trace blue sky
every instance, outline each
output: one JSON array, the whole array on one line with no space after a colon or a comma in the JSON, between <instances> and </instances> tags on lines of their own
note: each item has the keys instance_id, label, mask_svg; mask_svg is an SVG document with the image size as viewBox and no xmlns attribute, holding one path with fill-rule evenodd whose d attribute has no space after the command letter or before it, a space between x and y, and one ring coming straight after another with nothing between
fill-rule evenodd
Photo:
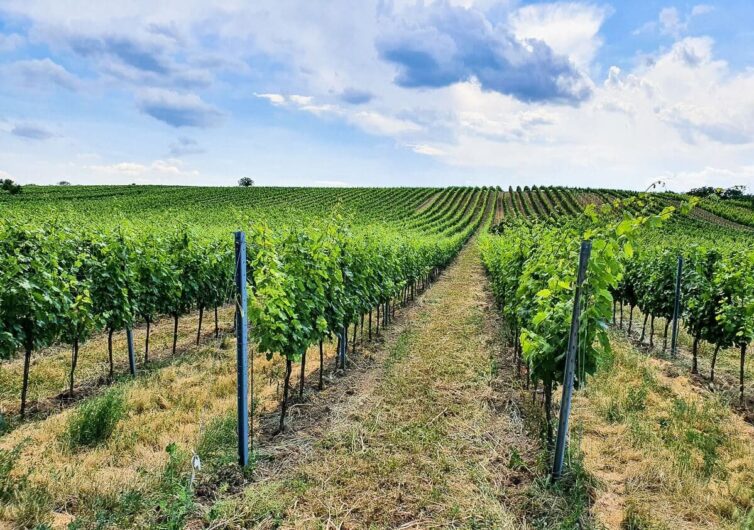
<instances>
[{"instance_id":1,"label":"blue sky","mask_svg":"<svg viewBox=\"0 0 754 530\"><path fill-rule=\"evenodd\" d=\"M409 1L405 0L256 1L134 0L127 2L0 0L0 176L24 183L136 183L232 185L244 175L263 185L566 185L642 189L658 178L677 191L701 185L754 185L754 9L749 0L716 2L628 1L598 2L521 2L510 0Z\"/></svg>"}]
</instances>

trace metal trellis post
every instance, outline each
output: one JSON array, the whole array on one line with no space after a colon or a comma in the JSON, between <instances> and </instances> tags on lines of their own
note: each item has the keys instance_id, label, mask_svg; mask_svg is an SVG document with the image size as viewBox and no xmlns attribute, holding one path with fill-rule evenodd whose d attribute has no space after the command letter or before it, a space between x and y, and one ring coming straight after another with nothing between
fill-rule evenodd
<instances>
[{"instance_id":1,"label":"metal trellis post","mask_svg":"<svg viewBox=\"0 0 754 530\"><path fill-rule=\"evenodd\" d=\"M238 431L238 447L239 463L243 468L249 463L249 424L248 401L248 361L247 356L248 324L246 278L246 241L244 232L235 232L235 270L236 296L235 327L237 347L237 409Z\"/></svg>"},{"instance_id":2,"label":"metal trellis post","mask_svg":"<svg viewBox=\"0 0 754 530\"><path fill-rule=\"evenodd\" d=\"M134 347L133 332L131 328L126 328L127 341L129 364L130 372L132 376L136 376L136 367Z\"/></svg>"},{"instance_id":3,"label":"metal trellis post","mask_svg":"<svg viewBox=\"0 0 754 530\"><path fill-rule=\"evenodd\" d=\"M567 440L569 419L574 381L580 317L580 306L581 294L591 249L591 241L582 241L580 253L571 324L566 355L566 361L560 412L552 474L553 480L558 480L562 474Z\"/></svg>"},{"instance_id":4,"label":"metal trellis post","mask_svg":"<svg viewBox=\"0 0 754 530\"><path fill-rule=\"evenodd\" d=\"M671 354L674 358L677 354L677 343L678 329L680 316L681 294L681 286L683 263L683 257L679 255L678 259L675 292L672 334L671 345Z\"/></svg>"}]
</instances>

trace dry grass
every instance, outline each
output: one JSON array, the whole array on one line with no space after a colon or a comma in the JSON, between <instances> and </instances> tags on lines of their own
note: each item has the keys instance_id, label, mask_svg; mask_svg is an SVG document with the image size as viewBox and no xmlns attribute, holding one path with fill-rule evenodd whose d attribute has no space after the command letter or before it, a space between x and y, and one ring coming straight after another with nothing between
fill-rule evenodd
<instances>
[{"instance_id":1,"label":"dry grass","mask_svg":"<svg viewBox=\"0 0 754 530\"><path fill-rule=\"evenodd\" d=\"M506 507L505 496L511 471L508 466L513 448L528 443L522 429L507 415L497 413L490 404L491 356L498 347L497 336L489 329L486 285L475 245L471 244L437 284L430 289L412 315L408 327L388 340L386 353L379 359L384 366L359 382L363 387L333 410L324 438L314 443L301 464L248 487L241 496L222 500L212 510L212 527L355 528L520 528L518 518Z\"/></svg>"},{"instance_id":2,"label":"dry grass","mask_svg":"<svg viewBox=\"0 0 754 530\"><path fill-rule=\"evenodd\" d=\"M40 421L24 424L0 439L0 449L9 449L25 441L16 473L22 474L30 469L29 482L33 487L49 496L48 511L42 518L64 528L72 516L90 513L96 503L105 498L116 499L125 492L149 492L157 488L168 458L165 448L172 442L189 451L196 448L205 427L213 418L223 417L235 410L235 394L236 377L234 340L224 349L220 348L220 341L211 340L208 344L180 357L173 363L136 379L120 381L112 386L123 391L127 408L125 418L119 422L111 438L103 445L82 451L72 452L66 445L64 437L69 418L75 409L68 409ZM277 408L279 397L279 377L283 374L284 364L278 355L271 361L257 355L254 361L257 384L255 395L261 415ZM24 502L13 506L0 507L0 525L17 521ZM308 377L316 375L318 368L318 348L312 348L307 365ZM330 369L334 346L328 343L326 350L328 358L326 369Z\"/></svg>"},{"instance_id":3,"label":"dry grass","mask_svg":"<svg viewBox=\"0 0 754 530\"><path fill-rule=\"evenodd\" d=\"M701 341L698 350L698 375L693 376L693 380L696 385L716 392L725 401L731 403L738 412L742 412L750 423L754 423L754 348L749 346L744 368L745 380L745 408L739 408L739 373L740 353L738 348L721 349L717 356L714 385L710 380L711 360L714 348L711 344ZM691 370L693 337L686 332L683 326L679 326L677 358L671 359L678 370L688 374ZM668 346L664 356L662 351L663 341L662 335L666 320L658 317L655 321L655 348L652 353L669 359L670 353L671 331L668 332ZM638 308L634 310L634 319L631 338L640 348L648 348L650 324L647 324L645 340L644 344L637 343L641 333L643 317ZM627 331L628 321L628 307L624 311L623 331Z\"/></svg>"},{"instance_id":4,"label":"dry grass","mask_svg":"<svg viewBox=\"0 0 754 530\"><path fill-rule=\"evenodd\" d=\"M53 409L65 403L56 397L67 391L71 357L70 348L63 346L56 346L34 352L30 369L29 400L32 410L39 409L44 410ZM107 344L107 333L102 333L81 345L75 378L77 391L86 393L86 389L105 382L109 371ZM8 416L17 413L20 403L23 367L23 357L0 363L0 414ZM150 361L165 362L172 354L173 321L172 317L165 317L152 324L150 336ZM180 317L178 347L179 352L196 350L195 342L198 323L198 312ZM113 334L113 354L116 374L128 373L128 366L126 335L124 330ZM146 334L146 326L142 324L133 329L137 363L137 369L141 368L144 354L144 342ZM219 308L219 322L221 333L226 336L233 326L233 305ZM204 344L214 336L214 312L210 310L205 313L202 332Z\"/></svg>"},{"instance_id":5,"label":"dry grass","mask_svg":"<svg viewBox=\"0 0 754 530\"><path fill-rule=\"evenodd\" d=\"M590 382L584 392L577 395L574 406L575 424L581 432L586 468L602 482L594 508L595 515L608 528L680 528L684 529L711 528L747 528L746 517L754 507L754 429L713 394L699 391L685 376L670 377L669 362L648 358L636 351L621 335L613 334L615 357L611 365L601 370Z\"/></svg>"}]
</instances>

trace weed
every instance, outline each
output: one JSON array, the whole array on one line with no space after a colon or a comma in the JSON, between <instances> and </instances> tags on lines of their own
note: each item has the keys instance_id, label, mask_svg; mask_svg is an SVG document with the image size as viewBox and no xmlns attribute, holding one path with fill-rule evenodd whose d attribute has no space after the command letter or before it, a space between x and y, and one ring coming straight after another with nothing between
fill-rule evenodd
<instances>
[{"instance_id":1,"label":"weed","mask_svg":"<svg viewBox=\"0 0 754 530\"><path fill-rule=\"evenodd\" d=\"M665 530L666 526L655 523L652 518L650 513L643 511L633 504L629 504L626 510L624 518L621 524L621 530Z\"/></svg>"},{"instance_id":2,"label":"weed","mask_svg":"<svg viewBox=\"0 0 754 530\"><path fill-rule=\"evenodd\" d=\"M45 488L38 486L32 486L28 484L16 493L17 498L14 507L13 516L15 524L19 528L33 528L46 527L50 520L53 507L53 499L51 495Z\"/></svg>"},{"instance_id":3,"label":"weed","mask_svg":"<svg viewBox=\"0 0 754 530\"><path fill-rule=\"evenodd\" d=\"M266 527L277 528L284 518L285 511L296 497L286 482L278 483L271 483L259 483L252 488L248 488L240 498L231 498L219 501L209 511L207 517L209 521L216 523L212 526L222 527L218 522L223 521L230 527L254 527L263 521L267 522Z\"/></svg>"},{"instance_id":4,"label":"weed","mask_svg":"<svg viewBox=\"0 0 754 530\"><path fill-rule=\"evenodd\" d=\"M25 474L14 475L13 471L17 466L23 443L10 450L0 450L0 506L5 505L11 507L11 511L16 527L21 528L39 528L46 527L53 501L52 497L46 489L37 485L31 485L28 480L28 476L31 470L27 470Z\"/></svg>"},{"instance_id":5,"label":"weed","mask_svg":"<svg viewBox=\"0 0 754 530\"><path fill-rule=\"evenodd\" d=\"M625 396L621 399L620 397L610 396L607 406L604 407L603 414L606 420L611 423L620 423L625 421L631 415L645 410L649 391L649 384L647 380L643 380L641 385L628 388Z\"/></svg>"},{"instance_id":6,"label":"weed","mask_svg":"<svg viewBox=\"0 0 754 530\"><path fill-rule=\"evenodd\" d=\"M179 448L175 443L171 443L166 448L169 458L164 470L155 504L157 512L156 517L156 523L152 527L162 529L171 530L183 528L185 520L194 508L193 494L186 475L185 465L188 460L188 454Z\"/></svg>"},{"instance_id":7,"label":"weed","mask_svg":"<svg viewBox=\"0 0 754 530\"><path fill-rule=\"evenodd\" d=\"M238 439L237 430L237 420L234 413L221 417L217 417L210 421L202 435L197 446L197 453L202 460L203 465L220 466L235 462Z\"/></svg>"},{"instance_id":8,"label":"weed","mask_svg":"<svg viewBox=\"0 0 754 530\"><path fill-rule=\"evenodd\" d=\"M646 403L648 392L647 385L643 385L639 387L629 388L627 394L624 405L624 408L627 413L634 413L644 411L646 407Z\"/></svg>"},{"instance_id":9,"label":"weed","mask_svg":"<svg viewBox=\"0 0 754 530\"><path fill-rule=\"evenodd\" d=\"M574 528L587 529L596 528L590 514L590 508L592 500L591 492L597 487L596 480L586 471L583 461L584 456L577 436L572 436L566 459L567 464L561 477L557 482L552 482L549 472L550 457L544 450L539 460L540 474L528 489L526 510L530 515L534 528L570 530Z\"/></svg>"},{"instance_id":10,"label":"weed","mask_svg":"<svg viewBox=\"0 0 754 530\"><path fill-rule=\"evenodd\" d=\"M526 464L516 448L512 448L511 453L509 459L508 467L513 470L517 470L526 469Z\"/></svg>"},{"instance_id":11,"label":"weed","mask_svg":"<svg viewBox=\"0 0 754 530\"><path fill-rule=\"evenodd\" d=\"M18 462L22 447L22 443L10 450L6 450L0 449L0 502L8 502L13 499L17 491L25 485L26 477L18 477L12 476L12 472Z\"/></svg>"},{"instance_id":12,"label":"weed","mask_svg":"<svg viewBox=\"0 0 754 530\"><path fill-rule=\"evenodd\" d=\"M100 397L89 400L79 407L69 419L64 436L70 448L74 449L80 447L93 447L102 443L108 439L125 413L125 403L122 393L116 390L112 390Z\"/></svg>"},{"instance_id":13,"label":"weed","mask_svg":"<svg viewBox=\"0 0 754 530\"><path fill-rule=\"evenodd\" d=\"M618 400L614 398L610 398L608 404L605 408L603 413L607 421L611 423L618 423L624 421L625 417L621 409L620 404Z\"/></svg>"},{"instance_id":14,"label":"weed","mask_svg":"<svg viewBox=\"0 0 754 530\"><path fill-rule=\"evenodd\" d=\"M723 419L720 415L720 410L710 402L705 402L700 406L693 402L675 398L668 416L660 419L661 435L667 447L676 454L676 464L682 471L687 470L706 479L717 473L724 476L725 470L719 461L719 450L727 443L727 437L722 426Z\"/></svg>"}]
</instances>

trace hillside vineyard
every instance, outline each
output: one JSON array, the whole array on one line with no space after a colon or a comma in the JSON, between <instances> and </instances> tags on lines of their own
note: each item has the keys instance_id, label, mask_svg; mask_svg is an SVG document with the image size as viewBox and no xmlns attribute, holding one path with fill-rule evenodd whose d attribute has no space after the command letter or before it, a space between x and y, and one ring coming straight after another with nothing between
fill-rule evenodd
<instances>
[{"instance_id":1,"label":"hillside vineyard","mask_svg":"<svg viewBox=\"0 0 754 530\"><path fill-rule=\"evenodd\" d=\"M22 450L1 437L74 404L83 410L110 386L114 393L127 374L122 334L139 330L136 348L140 353L130 375L144 369L157 378L186 347L181 337L189 320L197 346L208 333L218 339L234 335L228 325L235 297L233 232L246 232L250 345L270 363L262 377L279 382L274 394L280 403L278 433L285 430L288 407L296 386L303 400L308 352L319 353L314 373L320 389L324 388L326 346L336 341L354 351L393 320L396 308L403 307L434 282L468 244L477 246L503 323L505 341L513 350L517 376L527 387L542 388L547 440L554 439L556 390L563 381L581 241L592 242L581 306L575 387L583 387L611 352L611 329L642 333L638 342L667 352L676 301L677 269L682 258L679 326L692 339L692 374L699 374L698 351L705 344L715 349L707 377L714 382L719 358L737 356L737 406L747 407L747 349L754 337L754 207L746 200L697 200L677 193L641 194L625 191L553 187L349 188L193 188L150 186L26 186L19 195L0 194L0 449L8 462ZM107 340L107 356L89 355L86 344ZM154 354L156 328L169 353ZM188 458L174 447L168 451L170 462ZM186 420L217 427L215 417ZM74 517L90 510L82 504L70 507ZM0 501L5 488L0 473ZM55 498L50 503L68 503L67 499ZM336 358L337 369L349 368Z\"/></svg>"}]
</instances>

